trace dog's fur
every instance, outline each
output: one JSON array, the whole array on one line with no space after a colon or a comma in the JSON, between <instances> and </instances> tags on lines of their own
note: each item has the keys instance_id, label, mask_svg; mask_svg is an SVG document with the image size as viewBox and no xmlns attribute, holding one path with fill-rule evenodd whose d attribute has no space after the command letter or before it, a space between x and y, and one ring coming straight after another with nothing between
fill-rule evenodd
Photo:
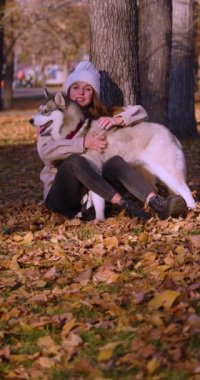
<instances>
[{"instance_id":1,"label":"dog's fur","mask_svg":"<svg viewBox=\"0 0 200 380\"><path fill-rule=\"evenodd\" d=\"M101 154L96 151L89 150L83 154L95 169L100 173L103 163L110 158L116 155L123 157L129 164L142 167L152 176L161 180L168 188L172 193L181 195L186 201L188 208L195 208L195 202L186 183L186 166L183 151L180 143L176 137L165 127L159 124L144 121L130 127L115 127L103 133L107 133L107 145L104 153ZM46 101L39 109L39 113L34 116L30 123L37 127L44 127L43 135L51 134L55 139L63 137L74 131L81 120L84 121L84 115L81 108L73 101L64 98L63 94L57 93L54 97L46 91ZM104 219L104 200L96 194L91 192L92 200L94 204L97 219ZM98 133L102 133L102 130L97 129L95 120L90 123L86 121L80 130L75 134L74 138L87 133L89 128L90 132Z\"/></svg>"}]
</instances>

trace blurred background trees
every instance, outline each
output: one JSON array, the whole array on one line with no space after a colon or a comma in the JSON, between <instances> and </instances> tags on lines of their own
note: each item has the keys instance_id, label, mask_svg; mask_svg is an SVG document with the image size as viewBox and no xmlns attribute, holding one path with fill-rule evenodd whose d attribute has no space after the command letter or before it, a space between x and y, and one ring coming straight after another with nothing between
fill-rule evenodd
<instances>
[{"instance_id":1,"label":"blurred background trees","mask_svg":"<svg viewBox=\"0 0 200 380\"><path fill-rule=\"evenodd\" d=\"M4 78L4 89L3 106L5 110L11 107L13 86L38 85L45 86L45 77L48 77L48 65L52 66L52 80L55 79L55 73L59 67L62 74L61 82L67 75L68 70L74 62L82 58L89 51L89 30L86 1L71 0L60 0L59 2L54 0L46 0L41 2L40 0L5 0L5 11L2 24L2 28L4 28L4 58L3 62Z\"/></svg>"}]
</instances>

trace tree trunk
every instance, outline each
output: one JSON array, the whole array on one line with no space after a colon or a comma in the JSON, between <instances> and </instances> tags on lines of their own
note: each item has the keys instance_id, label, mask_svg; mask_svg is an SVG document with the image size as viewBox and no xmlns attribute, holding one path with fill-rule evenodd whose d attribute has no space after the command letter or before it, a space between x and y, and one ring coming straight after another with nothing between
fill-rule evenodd
<instances>
[{"instance_id":1,"label":"tree trunk","mask_svg":"<svg viewBox=\"0 0 200 380\"><path fill-rule=\"evenodd\" d=\"M13 14L9 21L6 22L6 27L4 31L4 57L5 65L4 82L3 103L3 109L10 109L12 106L12 104L13 88L12 88L14 76L14 63L15 35L14 25L15 26L14 20L14 16ZM6 7L5 11L10 11L14 5L14 0L10 0L9 2L6 2Z\"/></svg>"},{"instance_id":2,"label":"tree trunk","mask_svg":"<svg viewBox=\"0 0 200 380\"><path fill-rule=\"evenodd\" d=\"M187 137L197 134L194 110L194 41L193 18L193 0L184 0L184 2L177 0L173 0L173 25L172 29L173 33L172 38L172 56L171 60L170 81L169 104L169 126L171 131L179 137Z\"/></svg>"},{"instance_id":3,"label":"tree trunk","mask_svg":"<svg viewBox=\"0 0 200 380\"><path fill-rule=\"evenodd\" d=\"M12 86L13 82L14 70L14 52L12 49L6 56L6 65L4 79L4 88L3 105L3 109L6 110L10 109L12 106L12 101L13 91Z\"/></svg>"},{"instance_id":4,"label":"tree trunk","mask_svg":"<svg viewBox=\"0 0 200 380\"><path fill-rule=\"evenodd\" d=\"M168 121L168 104L169 82L170 60L172 26L172 7L171 0L160 0L158 1L138 0L139 12L139 64L141 88L141 103L148 112L150 121L158 122L167 125Z\"/></svg>"},{"instance_id":5,"label":"tree trunk","mask_svg":"<svg viewBox=\"0 0 200 380\"><path fill-rule=\"evenodd\" d=\"M2 110L3 104L2 98L3 84L3 71L4 53L4 31L2 21L4 15L5 5L5 0L0 0L0 110Z\"/></svg>"},{"instance_id":6,"label":"tree trunk","mask_svg":"<svg viewBox=\"0 0 200 380\"><path fill-rule=\"evenodd\" d=\"M91 59L95 65L101 72L101 87L102 89L101 98L108 106L128 104L136 104L139 100L139 80L137 50L137 15L136 0L109 0L105 1L99 0L89 0L91 41Z\"/></svg>"}]
</instances>

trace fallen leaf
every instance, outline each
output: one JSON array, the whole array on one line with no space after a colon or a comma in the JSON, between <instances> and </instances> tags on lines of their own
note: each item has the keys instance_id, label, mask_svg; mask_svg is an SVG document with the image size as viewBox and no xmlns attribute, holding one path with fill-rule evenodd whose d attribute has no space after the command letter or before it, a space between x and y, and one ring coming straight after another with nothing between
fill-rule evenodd
<instances>
[{"instance_id":1,"label":"fallen leaf","mask_svg":"<svg viewBox=\"0 0 200 380\"><path fill-rule=\"evenodd\" d=\"M143 259L146 261L155 261L157 254L156 253L152 251L149 251L145 253Z\"/></svg>"},{"instance_id":2,"label":"fallen leaf","mask_svg":"<svg viewBox=\"0 0 200 380\"><path fill-rule=\"evenodd\" d=\"M147 364L147 370L150 375L151 375L156 372L156 370L160 367L161 363L159 359L156 357L152 358Z\"/></svg>"},{"instance_id":3,"label":"fallen leaf","mask_svg":"<svg viewBox=\"0 0 200 380\"><path fill-rule=\"evenodd\" d=\"M23 238L23 242L27 244L32 242L33 240L33 233L32 232L28 232Z\"/></svg>"},{"instance_id":4,"label":"fallen leaf","mask_svg":"<svg viewBox=\"0 0 200 380\"><path fill-rule=\"evenodd\" d=\"M2 358L9 359L10 357L10 347L8 346L6 346L0 350L0 357Z\"/></svg>"},{"instance_id":5,"label":"fallen leaf","mask_svg":"<svg viewBox=\"0 0 200 380\"><path fill-rule=\"evenodd\" d=\"M54 360L47 357L40 357L38 361L40 366L43 368L47 368L47 369L55 366L55 362L53 361Z\"/></svg>"},{"instance_id":6,"label":"fallen leaf","mask_svg":"<svg viewBox=\"0 0 200 380\"><path fill-rule=\"evenodd\" d=\"M50 268L48 271L44 273L43 278L45 280L51 280L59 276L59 275L56 271L55 265L54 267Z\"/></svg>"},{"instance_id":7,"label":"fallen leaf","mask_svg":"<svg viewBox=\"0 0 200 380\"><path fill-rule=\"evenodd\" d=\"M155 296L149 303L148 306L150 310L156 310L162 307L167 310L170 309L176 299L176 298L180 296L180 292L171 290L164 290L164 291Z\"/></svg>"},{"instance_id":8,"label":"fallen leaf","mask_svg":"<svg viewBox=\"0 0 200 380\"><path fill-rule=\"evenodd\" d=\"M50 354L57 354L59 350L59 346L55 344L52 338L48 335L49 336L45 336L38 339L37 344L37 345L43 349L45 353Z\"/></svg>"},{"instance_id":9,"label":"fallen leaf","mask_svg":"<svg viewBox=\"0 0 200 380\"><path fill-rule=\"evenodd\" d=\"M73 279L75 283L76 282L81 283L81 282L85 282L90 280L92 276L92 270L90 267L89 269L83 272L77 276Z\"/></svg>"},{"instance_id":10,"label":"fallen leaf","mask_svg":"<svg viewBox=\"0 0 200 380\"><path fill-rule=\"evenodd\" d=\"M146 232L142 232L139 234L138 241L139 239L139 243L143 244L147 244L149 240L149 234Z\"/></svg>"},{"instance_id":11,"label":"fallen leaf","mask_svg":"<svg viewBox=\"0 0 200 380\"><path fill-rule=\"evenodd\" d=\"M61 335L62 337L66 337L71 330L77 323L77 322L74 318L70 320L65 323L62 329Z\"/></svg>"},{"instance_id":12,"label":"fallen leaf","mask_svg":"<svg viewBox=\"0 0 200 380\"><path fill-rule=\"evenodd\" d=\"M190 237L190 241L191 241L193 247L195 248L199 248L200 246L200 234L198 235L193 235Z\"/></svg>"},{"instance_id":13,"label":"fallen leaf","mask_svg":"<svg viewBox=\"0 0 200 380\"><path fill-rule=\"evenodd\" d=\"M195 314L191 314L188 318L187 323L188 321L189 325L195 327L200 328L200 316L199 316Z\"/></svg>"},{"instance_id":14,"label":"fallen leaf","mask_svg":"<svg viewBox=\"0 0 200 380\"><path fill-rule=\"evenodd\" d=\"M119 243L117 237L113 236L114 237L108 237L103 240L103 243L106 248L110 250L110 249L118 247Z\"/></svg>"},{"instance_id":15,"label":"fallen leaf","mask_svg":"<svg viewBox=\"0 0 200 380\"><path fill-rule=\"evenodd\" d=\"M115 347L119 345L121 343L119 342L111 342L113 343L109 343L102 347L101 347L99 352L97 356L97 361L99 362L103 362L107 361L112 357Z\"/></svg>"},{"instance_id":16,"label":"fallen leaf","mask_svg":"<svg viewBox=\"0 0 200 380\"><path fill-rule=\"evenodd\" d=\"M116 282L119 276L118 274L114 272L111 268L104 266L103 266L99 268L93 277L93 281L98 282L106 282L108 284Z\"/></svg>"}]
</instances>

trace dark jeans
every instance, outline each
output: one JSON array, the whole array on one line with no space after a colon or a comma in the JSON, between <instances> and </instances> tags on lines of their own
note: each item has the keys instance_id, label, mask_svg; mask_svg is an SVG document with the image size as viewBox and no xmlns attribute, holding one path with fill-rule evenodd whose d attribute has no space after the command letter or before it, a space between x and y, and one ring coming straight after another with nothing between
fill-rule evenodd
<instances>
[{"instance_id":1,"label":"dark jeans","mask_svg":"<svg viewBox=\"0 0 200 380\"><path fill-rule=\"evenodd\" d=\"M61 164L56 175L53 183L46 200L46 206L53 211L57 212L64 215L73 216L81 209L81 200L84 194L87 190L91 190L99 195L109 202L117 192L113 186L118 180L130 193L134 195L140 200L144 202L148 194L154 190L146 181L141 174L127 164L121 157L117 156L113 157L104 164L103 171L103 177L96 173L85 158L78 154L72 154Z\"/></svg>"},{"instance_id":2,"label":"dark jeans","mask_svg":"<svg viewBox=\"0 0 200 380\"><path fill-rule=\"evenodd\" d=\"M46 206L53 211L57 212L64 215L72 216L81 210L81 200L84 194L89 190L91 190L110 202L113 197L116 193L116 190L100 175L96 173L85 158L78 154L72 154L62 163L58 169L55 179L49 192L46 201Z\"/></svg>"},{"instance_id":3,"label":"dark jeans","mask_svg":"<svg viewBox=\"0 0 200 380\"><path fill-rule=\"evenodd\" d=\"M118 156L114 156L105 163L103 167L103 175L106 180L115 187L117 182L123 185L125 189L126 189L133 195L138 199L144 203L147 197L150 192L155 192L155 188L149 183L146 180L139 171L128 164L122 157Z\"/></svg>"}]
</instances>

